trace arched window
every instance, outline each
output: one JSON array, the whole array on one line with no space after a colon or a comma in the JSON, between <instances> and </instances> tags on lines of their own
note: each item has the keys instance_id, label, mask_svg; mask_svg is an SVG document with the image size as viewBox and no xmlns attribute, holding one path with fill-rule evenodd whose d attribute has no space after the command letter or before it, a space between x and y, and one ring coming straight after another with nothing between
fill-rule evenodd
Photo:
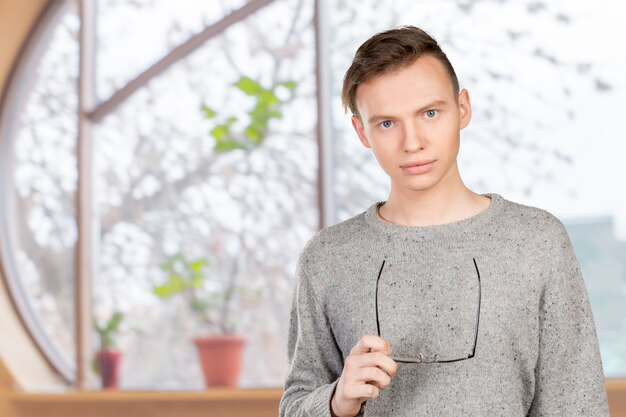
<instances>
[{"instance_id":1,"label":"arched window","mask_svg":"<svg viewBox=\"0 0 626 417\"><path fill-rule=\"evenodd\" d=\"M592 299L607 377L626 375L626 263L626 194L621 179L626 177L621 161L623 128L619 113L626 89L621 79L626 57L619 43L625 32L617 19L624 7L608 0L600 7L589 0L563 6L535 2L436 1L348 2L340 0L138 1L98 0L94 10L81 10L77 1L51 1L16 68L0 114L0 252L3 271L20 314L51 363L71 382L76 377L77 348L98 343L91 330L91 320L106 321L117 311L124 315L117 342L124 352L122 387L137 389L177 389L203 386L191 338L203 325L183 298L160 299L154 291L169 278L163 265L177 256L205 262L207 289L239 288L229 307L233 313L225 324L248 336L241 386L281 386L286 370L286 338L295 262L303 245L317 229L353 216L387 195L388 181L371 154L360 146L340 105L341 80L357 46L374 32L402 24L420 25L438 38L473 100L474 121L463 133L459 165L467 186L479 192L497 192L509 199L546 208L562 218L570 231ZM90 288L88 302L77 308L74 296Z\"/></svg>"}]
</instances>

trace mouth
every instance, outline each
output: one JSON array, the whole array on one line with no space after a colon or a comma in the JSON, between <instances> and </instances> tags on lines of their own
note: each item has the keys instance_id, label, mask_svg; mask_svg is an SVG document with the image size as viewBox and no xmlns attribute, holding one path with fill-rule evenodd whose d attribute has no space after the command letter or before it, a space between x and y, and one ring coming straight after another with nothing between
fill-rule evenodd
<instances>
[{"instance_id":1,"label":"mouth","mask_svg":"<svg viewBox=\"0 0 626 417\"><path fill-rule=\"evenodd\" d=\"M431 164L437 160L432 160L414 161L401 165L400 168L404 168L402 169L409 168L423 166Z\"/></svg>"},{"instance_id":2,"label":"mouth","mask_svg":"<svg viewBox=\"0 0 626 417\"><path fill-rule=\"evenodd\" d=\"M425 173L429 171L434 167L434 163L438 160L434 159L432 160L412 161L402 165L400 167L405 173L412 174L421 174Z\"/></svg>"}]
</instances>

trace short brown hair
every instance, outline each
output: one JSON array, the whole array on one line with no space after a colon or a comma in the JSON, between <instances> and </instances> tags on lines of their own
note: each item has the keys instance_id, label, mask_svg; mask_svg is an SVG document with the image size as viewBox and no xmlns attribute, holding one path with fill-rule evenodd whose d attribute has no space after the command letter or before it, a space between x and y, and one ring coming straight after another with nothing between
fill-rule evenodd
<instances>
[{"instance_id":1,"label":"short brown hair","mask_svg":"<svg viewBox=\"0 0 626 417\"><path fill-rule=\"evenodd\" d=\"M456 99L459 92L459 82L453 67L435 39L423 30L413 26L403 26L376 34L365 42L358 48L351 65L344 76L342 92L342 101L345 112L349 108L353 114L359 116L356 104L356 95L358 86L378 75L398 70L412 64L421 56L429 55L441 62L447 71L453 87Z\"/></svg>"}]
</instances>

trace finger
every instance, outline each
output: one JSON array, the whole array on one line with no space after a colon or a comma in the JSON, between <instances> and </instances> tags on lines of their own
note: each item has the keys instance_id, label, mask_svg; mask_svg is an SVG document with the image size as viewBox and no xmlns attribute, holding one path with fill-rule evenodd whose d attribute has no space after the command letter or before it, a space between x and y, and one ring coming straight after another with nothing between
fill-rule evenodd
<instances>
[{"instance_id":1,"label":"finger","mask_svg":"<svg viewBox=\"0 0 626 417\"><path fill-rule=\"evenodd\" d=\"M352 349L350 353L352 355L356 355L361 354L368 353L373 350L382 352L391 355L391 347L389 343L380 337L375 335L366 335L362 337Z\"/></svg>"},{"instance_id":2,"label":"finger","mask_svg":"<svg viewBox=\"0 0 626 417\"><path fill-rule=\"evenodd\" d=\"M368 367L364 368L360 368L356 370L348 376L347 381L348 384L371 383L376 386L380 388L385 388L391 384L391 377L384 371L377 367Z\"/></svg>"},{"instance_id":3,"label":"finger","mask_svg":"<svg viewBox=\"0 0 626 417\"><path fill-rule=\"evenodd\" d=\"M397 362L390 357L382 353L378 352L373 352L364 356L365 365L372 364L368 366L376 366L381 369L387 374L392 377L396 376L397 372L398 366Z\"/></svg>"},{"instance_id":4,"label":"finger","mask_svg":"<svg viewBox=\"0 0 626 417\"><path fill-rule=\"evenodd\" d=\"M374 398L378 396L380 391L379 388L372 384L350 384L344 388L344 396L348 399L357 400L355 399L370 398Z\"/></svg>"},{"instance_id":5,"label":"finger","mask_svg":"<svg viewBox=\"0 0 626 417\"><path fill-rule=\"evenodd\" d=\"M380 352L370 352L370 353L359 355L352 355L347 358L346 363L346 368L353 369L371 367L377 367L381 369L386 373L392 377L396 375L398 366L396 362L389 356Z\"/></svg>"}]
</instances>

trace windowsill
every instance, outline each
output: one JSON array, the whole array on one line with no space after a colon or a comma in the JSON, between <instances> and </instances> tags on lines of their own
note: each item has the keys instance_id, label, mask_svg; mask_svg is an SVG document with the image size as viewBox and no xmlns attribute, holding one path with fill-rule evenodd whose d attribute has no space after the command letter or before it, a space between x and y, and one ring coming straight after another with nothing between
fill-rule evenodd
<instances>
[{"instance_id":1,"label":"windowsill","mask_svg":"<svg viewBox=\"0 0 626 417\"><path fill-rule=\"evenodd\" d=\"M213 417L234 416L233 411L237 412L236 416L276 416L280 399L282 395L283 389L242 389L212 388L205 391L174 392L170 391L91 391L56 393L35 393L11 392L5 397L10 408L6 417L34 417L44 415L49 417L64 416L78 416L87 415L101 417L118 417L122 415L149 415L155 417L197 417L209 415Z\"/></svg>"},{"instance_id":2,"label":"windowsill","mask_svg":"<svg viewBox=\"0 0 626 417\"><path fill-rule=\"evenodd\" d=\"M8 395L12 400L20 402L24 401L31 402L44 401L48 402L99 401L114 401L118 402L131 401L195 401L252 401L280 399L283 390L278 388L270 389L247 389L225 388L213 388L203 391L122 391L118 390L78 391L58 393L37 393L15 392Z\"/></svg>"},{"instance_id":3,"label":"windowsill","mask_svg":"<svg viewBox=\"0 0 626 417\"><path fill-rule=\"evenodd\" d=\"M626 417L626 378L624 379L606 379L605 382L610 407L611 417Z\"/></svg>"},{"instance_id":4,"label":"windowsill","mask_svg":"<svg viewBox=\"0 0 626 417\"><path fill-rule=\"evenodd\" d=\"M91 391L56 393L33 393L15 392L5 393L10 410L6 417L33 417L44 415L51 417L87 415L102 417L118 417L122 415L149 415L155 417L192 417L210 415L214 417L253 416L257 417L276 416L283 390L278 388L258 389L242 389L213 388L203 391ZM626 379L606 379L606 385L612 417L626 417Z\"/></svg>"}]
</instances>

